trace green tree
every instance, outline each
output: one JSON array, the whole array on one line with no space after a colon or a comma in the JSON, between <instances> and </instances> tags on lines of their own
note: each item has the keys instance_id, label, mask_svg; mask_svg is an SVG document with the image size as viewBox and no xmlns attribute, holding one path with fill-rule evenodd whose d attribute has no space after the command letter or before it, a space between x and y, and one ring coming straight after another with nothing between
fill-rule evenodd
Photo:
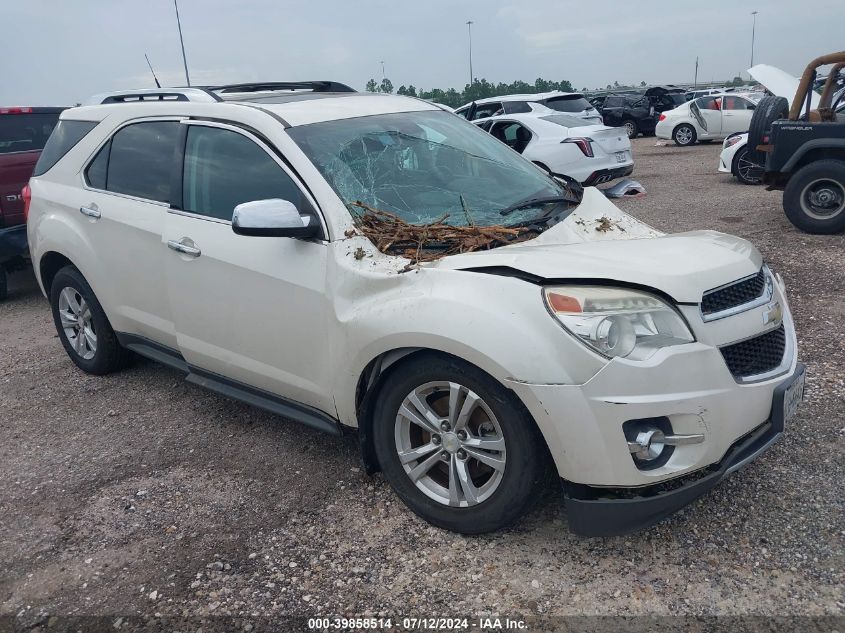
<instances>
[{"instance_id":1,"label":"green tree","mask_svg":"<svg viewBox=\"0 0 845 633\"><path fill-rule=\"evenodd\" d=\"M392 94L394 89L392 82L388 78L384 78L381 83L379 87L379 92L385 93Z\"/></svg>"},{"instance_id":2,"label":"green tree","mask_svg":"<svg viewBox=\"0 0 845 633\"><path fill-rule=\"evenodd\" d=\"M366 86L366 91L371 92L377 92L378 90L378 85L375 80L371 78L367 83Z\"/></svg>"}]
</instances>

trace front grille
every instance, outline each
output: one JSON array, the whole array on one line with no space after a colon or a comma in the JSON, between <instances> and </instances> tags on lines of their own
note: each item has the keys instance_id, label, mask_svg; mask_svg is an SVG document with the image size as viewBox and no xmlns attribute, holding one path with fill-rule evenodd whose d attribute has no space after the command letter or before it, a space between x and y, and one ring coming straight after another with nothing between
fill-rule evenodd
<instances>
[{"instance_id":1,"label":"front grille","mask_svg":"<svg viewBox=\"0 0 845 633\"><path fill-rule=\"evenodd\" d=\"M724 287L706 292L702 297L701 310L705 316L721 312L753 301L763 295L766 285L765 273L762 268L756 275L743 279Z\"/></svg>"},{"instance_id":2,"label":"front grille","mask_svg":"<svg viewBox=\"0 0 845 633\"><path fill-rule=\"evenodd\" d=\"M781 363L784 357L786 341L785 329L782 325L777 328L759 336L720 348L721 352L730 371L735 378L741 378L758 375L776 369Z\"/></svg>"}]
</instances>

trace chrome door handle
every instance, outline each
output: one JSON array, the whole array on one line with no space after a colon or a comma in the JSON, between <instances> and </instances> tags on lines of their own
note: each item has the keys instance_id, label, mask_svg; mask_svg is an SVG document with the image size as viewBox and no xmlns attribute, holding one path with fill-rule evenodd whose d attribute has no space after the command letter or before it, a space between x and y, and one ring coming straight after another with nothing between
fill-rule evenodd
<instances>
[{"instance_id":1,"label":"chrome door handle","mask_svg":"<svg viewBox=\"0 0 845 633\"><path fill-rule=\"evenodd\" d=\"M80 213L86 216L94 219L98 219L101 217L101 213L96 206L92 205L93 206L83 206L79 208Z\"/></svg>"},{"instance_id":2,"label":"chrome door handle","mask_svg":"<svg viewBox=\"0 0 845 633\"><path fill-rule=\"evenodd\" d=\"M168 247L173 250L193 257L197 257L201 255L201 250L195 246L185 243L190 238L183 238L180 240L169 240L167 243Z\"/></svg>"}]
</instances>

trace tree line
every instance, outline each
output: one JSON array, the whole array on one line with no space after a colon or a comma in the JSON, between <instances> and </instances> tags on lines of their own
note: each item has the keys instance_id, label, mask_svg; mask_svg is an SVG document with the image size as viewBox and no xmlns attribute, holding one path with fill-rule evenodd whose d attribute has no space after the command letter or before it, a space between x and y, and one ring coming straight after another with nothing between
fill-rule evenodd
<instances>
[{"instance_id":1,"label":"tree line","mask_svg":"<svg viewBox=\"0 0 845 633\"><path fill-rule=\"evenodd\" d=\"M401 85L396 90L390 78L384 78L380 83L373 79L367 81L366 88L368 92L394 93L429 100L455 108L479 99L512 94L530 94L554 91L571 92L576 91L568 80L552 81L539 78L532 83L520 80L509 83L500 82L495 84L484 79L476 79L470 84L466 84L461 92L452 87L445 90L438 88L427 90L419 89L412 85ZM644 80L637 85L624 85L616 81L599 90L621 90L642 89L648 86ZM725 86L738 86L749 83L738 75L734 79L723 84ZM589 92L589 88L583 87L580 92Z\"/></svg>"},{"instance_id":2,"label":"tree line","mask_svg":"<svg viewBox=\"0 0 845 633\"><path fill-rule=\"evenodd\" d=\"M568 80L552 81L539 78L532 83L519 80L509 83L500 82L495 84L484 79L475 79L472 84L466 84L461 92L452 87L445 90L438 88L428 90L418 89L413 85L402 85L395 89L395 94L417 97L446 105L455 108L475 100L510 94L530 94L553 91L574 92L573 87ZM370 92L394 93L394 86L389 78L385 78L379 83L371 78L366 85L366 90Z\"/></svg>"}]
</instances>

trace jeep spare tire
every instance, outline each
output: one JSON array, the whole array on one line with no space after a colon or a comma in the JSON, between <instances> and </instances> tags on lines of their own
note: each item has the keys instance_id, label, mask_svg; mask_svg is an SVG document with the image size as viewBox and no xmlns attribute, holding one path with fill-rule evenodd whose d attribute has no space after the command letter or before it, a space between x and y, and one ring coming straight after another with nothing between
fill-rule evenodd
<instances>
[{"instance_id":1,"label":"jeep spare tire","mask_svg":"<svg viewBox=\"0 0 845 633\"><path fill-rule=\"evenodd\" d=\"M789 112L789 105L786 98L778 96L766 96L757 104L749 126L748 149L748 158L757 164L764 165L766 156L764 152L757 150L757 146L763 143L764 136L770 131L772 123L776 120L786 118Z\"/></svg>"}]
</instances>

